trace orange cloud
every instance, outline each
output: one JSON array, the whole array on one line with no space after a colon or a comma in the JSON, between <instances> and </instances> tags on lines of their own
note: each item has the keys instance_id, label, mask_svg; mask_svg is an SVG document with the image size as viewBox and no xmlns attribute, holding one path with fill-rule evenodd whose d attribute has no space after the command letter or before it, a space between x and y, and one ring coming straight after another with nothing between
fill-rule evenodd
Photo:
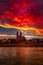
<instances>
[{"instance_id":1,"label":"orange cloud","mask_svg":"<svg viewBox=\"0 0 43 65\"><path fill-rule=\"evenodd\" d=\"M34 27L26 27L28 26L21 27L15 26L17 25L13 26L8 24L3 24L5 25L0 24L0 26L7 28L14 28L22 30L20 31L25 30L29 30L37 32L36 33L36 35L42 35L43 33L42 34L43 30L43 29L39 29Z\"/></svg>"}]
</instances>

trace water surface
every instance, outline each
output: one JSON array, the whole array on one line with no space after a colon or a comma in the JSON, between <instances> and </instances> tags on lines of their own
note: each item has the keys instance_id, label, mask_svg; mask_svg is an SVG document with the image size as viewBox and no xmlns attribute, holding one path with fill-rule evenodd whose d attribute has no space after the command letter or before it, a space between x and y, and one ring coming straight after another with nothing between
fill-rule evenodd
<instances>
[{"instance_id":1,"label":"water surface","mask_svg":"<svg viewBox=\"0 0 43 65\"><path fill-rule=\"evenodd\" d=\"M0 65L43 65L43 47L0 47Z\"/></svg>"}]
</instances>

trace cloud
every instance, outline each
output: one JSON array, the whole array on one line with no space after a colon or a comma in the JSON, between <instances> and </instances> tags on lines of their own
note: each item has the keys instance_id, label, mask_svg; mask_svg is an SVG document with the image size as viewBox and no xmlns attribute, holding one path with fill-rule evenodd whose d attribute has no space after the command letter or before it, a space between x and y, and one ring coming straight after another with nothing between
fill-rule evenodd
<instances>
[{"instance_id":1,"label":"cloud","mask_svg":"<svg viewBox=\"0 0 43 65\"><path fill-rule=\"evenodd\" d=\"M18 28L21 29L21 28L24 29L24 30L28 28L29 29L29 28L33 28L34 29L35 28L34 32L37 29L42 32L43 31L43 0L0 0L0 26L9 27L9 26L13 28ZM7 24L7 25L6 25ZM41 31L42 30L42 31ZM42 34L43 34L43 33Z\"/></svg>"}]
</instances>

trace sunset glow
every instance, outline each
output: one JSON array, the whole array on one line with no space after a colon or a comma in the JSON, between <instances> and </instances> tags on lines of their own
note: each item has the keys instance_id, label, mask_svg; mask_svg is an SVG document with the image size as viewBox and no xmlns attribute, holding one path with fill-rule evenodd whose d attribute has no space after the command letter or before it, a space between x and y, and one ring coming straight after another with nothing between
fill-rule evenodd
<instances>
[{"instance_id":1,"label":"sunset glow","mask_svg":"<svg viewBox=\"0 0 43 65\"><path fill-rule=\"evenodd\" d=\"M11 28L15 29L13 28L18 29L22 31L23 30L29 30L27 31L34 30L32 31L37 33L35 34L42 35L43 35L43 10L42 12L43 7L41 10L40 0L35 1L37 0L10 0L12 1L9 0L4 1L6 2L6 4L2 1L1 0L0 8L1 12L0 10L0 26L6 28ZM41 2L42 4L42 1Z\"/></svg>"}]
</instances>

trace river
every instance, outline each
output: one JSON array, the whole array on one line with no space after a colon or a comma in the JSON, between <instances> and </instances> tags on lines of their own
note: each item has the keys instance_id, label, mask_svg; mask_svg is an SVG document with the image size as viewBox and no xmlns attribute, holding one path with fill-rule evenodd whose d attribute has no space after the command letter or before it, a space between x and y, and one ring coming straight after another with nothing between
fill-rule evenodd
<instances>
[{"instance_id":1,"label":"river","mask_svg":"<svg viewBox=\"0 0 43 65\"><path fill-rule=\"evenodd\" d=\"M43 47L0 47L0 65L43 65Z\"/></svg>"}]
</instances>

